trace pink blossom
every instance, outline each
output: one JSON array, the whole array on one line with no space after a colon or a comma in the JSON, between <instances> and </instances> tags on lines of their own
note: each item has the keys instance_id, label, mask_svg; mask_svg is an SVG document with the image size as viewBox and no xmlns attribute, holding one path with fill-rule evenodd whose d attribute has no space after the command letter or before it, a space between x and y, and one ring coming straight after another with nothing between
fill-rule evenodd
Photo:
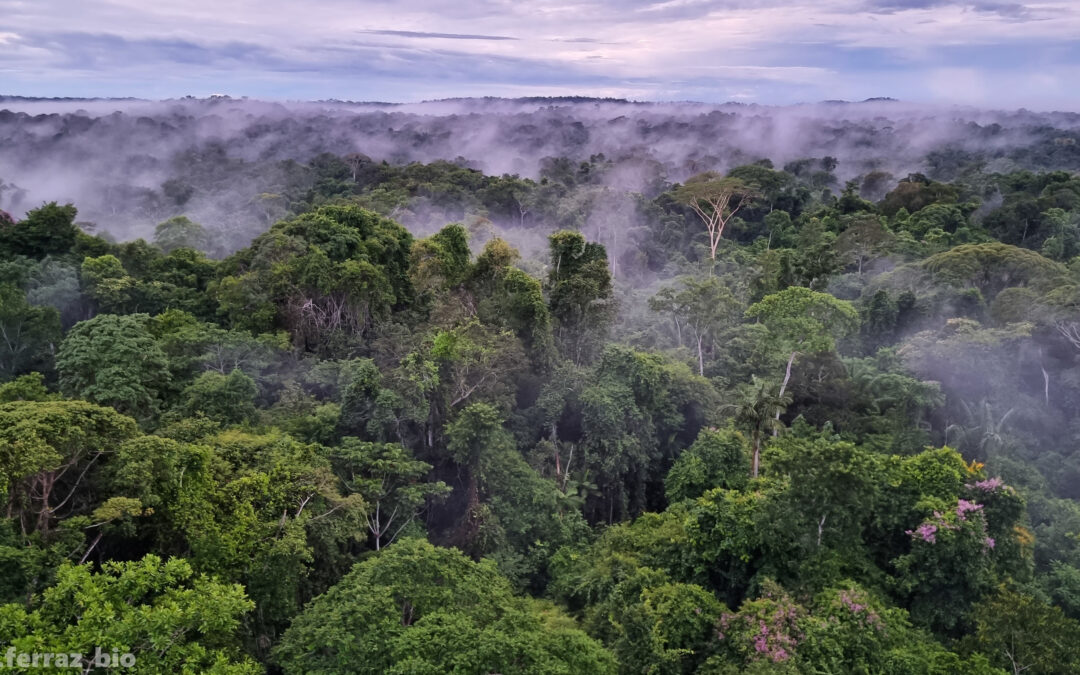
<instances>
[{"instance_id":1,"label":"pink blossom","mask_svg":"<svg viewBox=\"0 0 1080 675\"><path fill-rule=\"evenodd\" d=\"M907 530L906 533L910 535L919 537L924 541L930 543L936 543L936 533L938 529L937 525L927 522L923 522L915 531Z\"/></svg>"},{"instance_id":2,"label":"pink blossom","mask_svg":"<svg viewBox=\"0 0 1080 675\"><path fill-rule=\"evenodd\" d=\"M957 514L961 520L965 520L968 513L976 512L982 509L984 505L962 499L958 499Z\"/></svg>"},{"instance_id":3,"label":"pink blossom","mask_svg":"<svg viewBox=\"0 0 1080 675\"><path fill-rule=\"evenodd\" d=\"M985 546L989 549L993 549L995 546L995 542L994 538L987 536L984 541Z\"/></svg>"},{"instance_id":4,"label":"pink blossom","mask_svg":"<svg viewBox=\"0 0 1080 675\"><path fill-rule=\"evenodd\" d=\"M1004 482L1000 477L995 477L981 481L980 481L968 486L985 492L992 492L1003 486Z\"/></svg>"}]
</instances>

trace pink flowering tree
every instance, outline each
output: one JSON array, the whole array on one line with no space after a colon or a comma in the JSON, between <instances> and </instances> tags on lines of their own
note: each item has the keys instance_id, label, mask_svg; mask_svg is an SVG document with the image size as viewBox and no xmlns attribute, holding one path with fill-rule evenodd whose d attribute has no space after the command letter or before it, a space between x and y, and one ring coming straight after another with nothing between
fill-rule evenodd
<instances>
[{"instance_id":1,"label":"pink flowering tree","mask_svg":"<svg viewBox=\"0 0 1080 675\"><path fill-rule=\"evenodd\" d=\"M763 594L757 599L744 602L737 613L723 613L717 624L717 637L729 659L747 664L765 662L778 668L793 663L799 645L805 637L799 622L807 615L806 609L797 603L775 582L767 581L763 584Z\"/></svg>"},{"instance_id":2,"label":"pink flowering tree","mask_svg":"<svg viewBox=\"0 0 1080 675\"><path fill-rule=\"evenodd\" d=\"M987 535L994 545L993 561L1000 576L1007 576L1019 581L1030 579L1033 572L1033 550L1034 538L1031 532L1021 525L1025 512L1025 502L1016 490L997 477L972 480L966 486L966 499L980 504L987 526Z\"/></svg>"},{"instance_id":3,"label":"pink flowering tree","mask_svg":"<svg viewBox=\"0 0 1080 675\"><path fill-rule=\"evenodd\" d=\"M923 519L905 532L910 540L910 551L894 560L893 564L899 573L896 578L895 589L900 597L905 599L914 621L936 631L947 633L959 629L970 606L994 588L995 580L993 557L997 541L990 536L983 504L960 498L950 503L944 500L928 499L920 503L925 514Z\"/></svg>"},{"instance_id":4,"label":"pink flowering tree","mask_svg":"<svg viewBox=\"0 0 1080 675\"><path fill-rule=\"evenodd\" d=\"M774 582L765 581L761 597L744 602L737 613L723 613L716 625L718 650L698 672L713 675L781 675L811 673L884 673L888 672L935 673L954 672L969 675L1000 675L1000 671L990 666L986 658L978 654L962 659L949 652L927 632L912 625L905 610L889 606L885 600L854 582L844 581L819 593L807 604L798 604Z\"/></svg>"},{"instance_id":5,"label":"pink flowering tree","mask_svg":"<svg viewBox=\"0 0 1080 675\"><path fill-rule=\"evenodd\" d=\"M1000 671L991 667L981 655L975 655L962 661L950 653L927 632L912 626L906 611L888 605L882 598L852 581L845 581L818 594L809 608L812 613L799 624L805 636L800 645L797 660L801 672L816 673L854 672L875 673L931 673L954 672L969 675L1000 675Z\"/></svg>"},{"instance_id":6,"label":"pink flowering tree","mask_svg":"<svg viewBox=\"0 0 1080 675\"><path fill-rule=\"evenodd\" d=\"M904 638L905 621L902 610L888 609L881 600L853 582L847 582L842 586L825 590L815 598L812 608L813 616L803 624L806 639L799 654L804 662L819 664L863 664L880 667L882 653Z\"/></svg>"}]
</instances>

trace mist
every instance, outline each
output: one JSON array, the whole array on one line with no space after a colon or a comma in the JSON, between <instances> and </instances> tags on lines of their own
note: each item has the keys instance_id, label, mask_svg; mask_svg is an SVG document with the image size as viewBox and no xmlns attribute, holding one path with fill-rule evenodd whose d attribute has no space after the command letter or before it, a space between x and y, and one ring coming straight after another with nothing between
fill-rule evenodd
<instances>
[{"instance_id":1,"label":"mist","mask_svg":"<svg viewBox=\"0 0 1080 675\"><path fill-rule=\"evenodd\" d=\"M323 153L343 156L355 153L392 165L447 160L490 174L540 178L546 158L564 158L577 163L602 155L609 163L601 184L615 193L600 196L608 202L629 200L628 192L652 196L702 170L721 171L767 158L778 168L800 158L836 158L835 188L870 171L885 171L897 177L920 171L939 179L955 179L947 167L929 165L927 158L940 151L980 154L993 170L1080 168L1073 151L1035 162L1022 151L1031 146L1077 139L1080 114L982 110L968 107L916 105L897 101L833 102L781 107L737 104L641 103L612 99L556 98L442 100L408 104L343 102L275 102L215 97L165 100L0 99L0 205L17 218L46 201L76 203L85 228L122 240L151 237L155 224L175 215L186 215L227 240L226 249L238 248L287 212L272 200L287 186L306 179L289 162L305 163ZM418 205L394 215L419 235L470 214ZM625 205L584 216L582 224L600 237L620 229L602 221L632 212ZM511 228L514 222L494 222L494 227Z\"/></svg>"}]
</instances>

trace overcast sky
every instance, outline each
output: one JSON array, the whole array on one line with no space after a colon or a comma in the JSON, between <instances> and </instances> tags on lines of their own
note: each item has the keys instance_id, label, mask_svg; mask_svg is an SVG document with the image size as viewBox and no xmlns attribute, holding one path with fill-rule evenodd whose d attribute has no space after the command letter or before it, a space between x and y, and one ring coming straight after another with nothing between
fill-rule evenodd
<instances>
[{"instance_id":1,"label":"overcast sky","mask_svg":"<svg viewBox=\"0 0 1080 675\"><path fill-rule=\"evenodd\" d=\"M326 99L410 101L459 96L582 95L623 97L641 100L683 100L785 103L887 96L908 100L1047 109L1080 109L1080 0L1035 2L927 0L675 0L399 0L392 2L341 0L0 0L0 94L47 96L131 96L157 98L220 93L274 99Z\"/></svg>"}]
</instances>

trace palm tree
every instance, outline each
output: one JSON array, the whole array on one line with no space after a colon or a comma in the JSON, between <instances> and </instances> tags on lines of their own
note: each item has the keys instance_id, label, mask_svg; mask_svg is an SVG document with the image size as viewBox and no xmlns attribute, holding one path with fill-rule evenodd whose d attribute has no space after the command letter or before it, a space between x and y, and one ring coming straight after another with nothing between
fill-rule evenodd
<instances>
[{"instance_id":1,"label":"palm tree","mask_svg":"<svg viewBox=\"0 0 1080 675\"><path fill-rule=\"evenodd\" d=\"M735 405L734 421L737 427L747 430L751 436L753 449L752 468L752 477L757 477L759 473L761 447L763 435L770 431L777 431L783 426L779 419L779 415L792 401L791 393L783 394L773 393L773 387L766 381L758 379L755 375L749 385L744 386L741 395L741 402Z\"/></svg>"},{"instance_id":2,"label":"palm tree","mask_svg":"<svg viewBox=\"0 0 1080 675\"><path fill-rule=\"evenodd\" d=\"M995 413L988 399L983 399L976 405L970 405L965 401L961 401L967 420L967 424L950 424L946 429L946 444L948 444L949 436L953 431L957 432L955 445L963 454L983 461L1003 446L1007 440L1006 423L1017 409L1011 408L999 417Z\"/></svg>"}]
</instances>

